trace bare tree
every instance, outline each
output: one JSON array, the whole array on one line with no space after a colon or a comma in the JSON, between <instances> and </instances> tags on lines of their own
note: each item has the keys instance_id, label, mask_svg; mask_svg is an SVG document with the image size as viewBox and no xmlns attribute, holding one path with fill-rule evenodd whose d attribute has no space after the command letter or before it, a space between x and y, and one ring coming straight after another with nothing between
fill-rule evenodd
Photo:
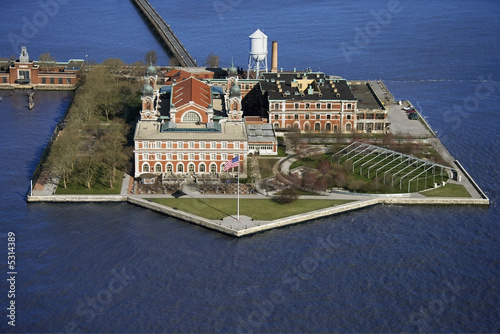
<instances>
[{"instance_id":1,"label":"bare tree","mask_svg":"<svg viewBox=\"0 0 500 334\"><path fill-rule=\"evenodd\" d=\"M147 64L156 64L157 62L157 54L155 50L150 50L146 53L145 58L146 65Z\"/></svg>"},{"instance_id":2,"label":"bare tree","mask_svg":"<svg viewBox=\"0 0 500 334\"><path fill-rule=\"evenodd\" d=\"M40 62L40 67L41 69L46 71L49 69L54 67L55 63L55 59L54 57L50 55L50 52L46 52L39 55L38 61Z\"/></svg>"},{"instance_id":3,"label":"bare tree","mask_svg":"<svg viewBox=\"0 0 500 334\"><path fill-rule=\"evenodd\" d=\"M298 195L296 190L292 188L284 188L278 195L273 198L273 200L280 204L288 204L293 202L298 199Z\"/></svg>"},{"instance_id":4,"label":"bare tree","mask_svg":"<svg viewBox=\"0 0 500 334\"><path fill-rule=\"evenodd\" d=\"M102 155L103 169L108 179L111 190L113 188L113 184L116 179L116 171L120 168L124 168L130 155L130 148L125 146L127 142L126 134L127 132L125 123L115 123L103 136L101 145L98 145Z\"/></svg>"},{"instance_id":5,"label":"bare tree","mask_svg":"<svg viewBox=\"0 0 500 334\"><path fill-rule=\"evenodd\" d=\"M220 57L217 55L210 52L206 60L206 65L211 68L218 68L219 66Z\"/></svg>"}]
</instances>

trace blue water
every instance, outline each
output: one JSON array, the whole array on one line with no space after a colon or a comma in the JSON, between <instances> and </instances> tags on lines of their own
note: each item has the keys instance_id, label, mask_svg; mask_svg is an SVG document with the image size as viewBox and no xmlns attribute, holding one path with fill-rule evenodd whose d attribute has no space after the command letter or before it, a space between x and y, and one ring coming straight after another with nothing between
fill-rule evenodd
<instances>
[{"instance_id":1,"label":"blue water","mask_svg":"<svg viewBox=\"0 0 500 334\"><path fill-rule=\"evenodd\" d=\"M491 207L453 206L427 207L380 206L271 231L239 240L126 204L26 204L25 199L31 175L56 123L68 106L71 94L63 92L38 92L34 111L27 111L25 95L0 91L0 139L2 143L0 166L0 257L0 275L7 276L7 231L17 234L16 328L7 325L8 287L4 278L0 287L0 332L381 332L500 332L500 327L499 152L500 17L499 2L454 0L409 2L361 1L350 3L338 1L165 1L153 0L154 5L200 65L211 51L221 56L221 66L229 65L233 56L236 66L247 67L248 37L258 27L279 44L279 68L303 70L308 67L350 79L382 79L398 99L408 99L417 105L452 154L461 162L492 200ZM0 13L0 56L19 55L8 36L21 35L32 59L47 50L59 60L77 58L101 61L109 57L119 57L129 63L143 60L147 50L156 49L160 64L169 64L165 54L129 1L73 1L60 5L56 14L43 21L40 3L47 4L52 0L3 1ZM27 38L22 37L23 17L41 26ZM387 15L388 4L395 3L395 11ZM380 23L375 23L374 15L382 14ZM489 80L485 89L480 83Z\"/></svg>"}]
</instances>

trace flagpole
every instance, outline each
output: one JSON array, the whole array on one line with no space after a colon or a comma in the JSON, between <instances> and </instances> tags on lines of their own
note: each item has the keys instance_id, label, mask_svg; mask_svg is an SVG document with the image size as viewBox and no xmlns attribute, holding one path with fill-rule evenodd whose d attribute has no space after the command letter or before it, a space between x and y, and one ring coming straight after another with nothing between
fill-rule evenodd
<instances>
[{"instance_id":1,"label":"flagpole","mask_svg":"<svg viewBox=\"0 0 500 334\"><path fill-rule=\"evenodd\" d=\"M241 162L238 155L238 162L239 160L237 175L237 218L238 222L240 220L239 215L239 189L240 191L239 182L239 172L241 164Z\"/></svg>"}]
</instances>

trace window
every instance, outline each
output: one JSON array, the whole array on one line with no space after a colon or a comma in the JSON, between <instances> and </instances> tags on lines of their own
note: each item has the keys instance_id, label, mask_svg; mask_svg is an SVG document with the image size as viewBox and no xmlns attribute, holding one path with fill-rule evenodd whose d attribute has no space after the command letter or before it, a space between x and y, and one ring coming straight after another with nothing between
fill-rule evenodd
<instances>
[{"instance_id":1,"label":"window","mask_svg":"<svg viewBox=\"0 0 500 334\"><path fill-rule=\"evenodd\" d=\"M321 128L321 127L320 123L315 123L315 132L320 132Z\"/></svg>"},{"instance_id":2,"label":"window","mask_svg":"<svg viewBox=\"0 0 500 334\"><path fill-rule=\"evenodd\" d=\"M295 109L299 109L299 103L295 103Z\"/></svg>"},{"instance_id":3,"label":"window","mask_svg":"<svg viewBox=\"0 0 500 334\"><path fill-rule=\"evenodd\" d=\"M361 120L365 118L365 114L358 114L357 117L358 120Z\"/></svg>"},{"instance_id":4,"label":"window","mask_svg":"<svg viewBox=\"0 0 500 334\"><path fill-rule=\"evenodd\" d=\"M178 156L178 160L184 160L184 154L182 153L178 153L177 156Z\"/></svg>"},{"instance_id":5,"label":"window","mask_svg":"<svg viewBox=\"0 0 500 334\"><path fill-rule=\"evenodd\" d=\"M279 119L279 115L277 114L275 114L274 117L274 119L278 120Z\"/></svg>"},{"instance_id":6,"label":"window","mask_svg":"<svg viewBox=\"0 0 500 334\"><path fill-rule=\"evenodd\" d=\"M215 153L211 153L210 156L210 160L214 161L218 159L216 159L216 154Z\"/></svg>"},{"instance_id":7,"label":"window","mask_svg":"<svg viewBox=\"0 0 500 334\"><path fill-rule=\"evenodd\" d=\"M276 110L280 110L280 103L275 103L274 106L275 111Z\"/></svg>"},{"instance_id":8,"label":"window","mask_svg":"<svg viewBox=\"0 0 500 334\"><path fill-rule=\"evenodd\" d=\"M307 113L305 116L305 119L309 119L310 117L309 113L308 115Z\"/></svg>"},{"instance_id":9,"label":"window","mask_svg":"<svg viewBox=\"0 0 500 334\"><path fill-rule=\"evenodd\" d=\"M58 84L61 84L62 86L63 82L63 78L58 78Z\"/></svg>"},{"instance_id":10,"label":"window","mask_svg":"<svg viewBox=\"0 0 500 334\"><path fill-rule=\"evenodd\" d=\"M44 77L42 77L42 84L46 84L46 78ZM6 77L4 77L4 83L6 83Z\"/></svg>"},{"instance_id":11,"label":"window","mask_svg":"<svg viewBox=\"0 0 500 334\"><path fill-rule=\"evenodd\" d=\"M201 121L200 117L196 112L190 111L183 116L182 121L185 122L192 122L196 123Z\"/></svg>"},{"instance_id":12,"label":"window","mask_svg":"<svg viewBox=\"0 0 500 334\"><path fill-rule=\"evenodd\" d=\"M239 149L240 147L240 142L234 142L234 144L233 145L235 149Z\"/></svg>"},{"instance_id":13,"label":"window","mask_svg":"<svg viewBox=\"0 0 500 334\"><path fill-rule=\"evenodd\" d=\"M376 114L376 119L385 119L385 114Z\"/></svg>"},{"instance_id":14,"label":"window","mask_svg":"<svg viewBox=\"0 0 500 334\"><path fill-rule=\"evenodd\" d=\"M143 160L149 160L149 154L147 153L143 153Z\"/></svg>"},{"instance_id":15,"label":"window","mask_svg":"<svg viewBox=\"0 0 500 334\"><path fill-rule=\"evenodd\" d=\"M211 150L212 149L216 149L217 147L217 143L214 141L212 141L210 145Z\"/></svg>"},{"instance_id":16,"label":"window","mask_svg":"<svg viewBox=\"0 0 500 334\"><path fill-rule=\"evenodd\" d=\"M206 143L202 141L203 142L199 142L201 143L199 144L201 149L205 149L206 147Z\"/></svg>"},{"instance_id":17,"label":"window","mask_svg":"<svg viewBox=\"0 0 500 334\"><path fill-rule=\"evenodd\" d=\"M29 79L30 77L30 71L28 70L19 70L19 74L18 78L21 79Z\"/></svg>"},{"instance_id":18,"label":"window","mask_svg":"<svg viewBox=\"0 0 500 334\"><path fill-rule=\"evenodd\" d=\"M210 172L212 173L216 173L217 171L217 166L215 164L211 164L210 167Z\"/></svg>"},{"instance_id":19,"label":"window","mask_svg":"<svg viewBox=\"0 0 500 334\"><path fill-rule=\"evenodd\" d=\"M304 130L307 132L308 131L310 131L310 125L309 124L305 124Z\"/></svg>"},{"instance_id":20,"label":"window","mask_svg":"<svg viewBox=\"0 0 500 334\"><path fill-rule=\"evenodd\" d=\"M188 167L188 171L191 173L194 173L195 169L195 168L194 164L190 164Z\"/></svg>"},{"instance_id":21,"label":"window","mask_svg":"<svg viewBox=\"0 0 500 334\"><path fill-rule=\"evenodd\" d=\"M149 173L150 169L149 166L150 168L149 164L145 163L144 163L142 167L142 172L145 173Z\"/></svg>"},{"instance_id":22,"label":"window","mask_svg":"<svg viewBox=\"0 0 500 334\"><path fill-rule=\"evenodd\" d=\"M169 162L170 161L173 159L173 154L171 153L167 153L166 158Z\"/></svg>"},{"instance_id":23,"label":"window","mask_svg":"<svg viewBox=\"0 0 500 334\"><path fill-rule=\"evenodd\" d=\"M162 146L160 141L156 141L155 144L155 148L157 149L161 149L161 145Z\"/></svg>"},{"instance_id":24,"label":"window","mask_svg":"<svg viewBox=\"0 0 500 334\"><path fill-rule=\"evenodd\" d=\"M352 104L350 103L347 104L347 109L352 109Z\"/></svg>"},{"instance_id":25,"label":"window","mask_svg":"<svg viewBox=\"0 0 500 334\"><path fill-rule=\"evenodd\" d=\"M310 108L310 103L306 103L305 108L308 109Z\"/></svg>"},{"instance_id":26,"label":"window","mask_svg":"<svg viewBox=\"0 0 500 334\"><path fill-rule=\"evenodd\" d=\"M316 114L315 119L320 119L321 117L321 115L320 114Z\"/></svg>"},{"instance_id":27,"label":"window","mask_svg":"<svg viewBox=\"0 0 500 334\"><path fill-rule=\"evenodd\" d=\"M327 109L332 109L332 104L331 103L327 103Z\"/></svg>"},{"instance_id":28,"label":"window","mask_svg":"<svg viewBox=\"0 0 500 334\"><path fill-rule=\"evenodd\" d=\"M50 78L50 84L54 84L54 78L52 78L54 77Z\"/></svg>"},{"instance_id":29,"label":"window","mask_svg":"<svg viewBox=\"0 0 500 334\"><path fill-rule=\"evenodd\" d=\"M199 172L204 173L205 171L205 165L203 164L202 163L199 167Z\"/></svg>"},{"instance_id":30,"label":"window","mask_svg":"<svg viewBox=\"0 0 500 334\"><path fill-rule=\"evenodd\" d=\"M195 143L193 142L189 142L189 149L194 149L195 147Z\"/></svg>"},{"instance_id":31,"label":"window","mask_svg":"<svg viewBox=\"0 0 500 334\"><path fill-rule=\"evenodd\" d=\"M71 85L71 78L67 78L66 80L66 84Z\"/></svg>"},{"instance_id":32,"label":"window","mask_svg":"<svg viewBox=\"0 0 500 334\"><path fill-rule=\"evenodd\" d=\"M331 115L329 114L327 114L326 119L329 120L331 119Z\"/></svg>"},{"instance_id":33,"label":"window","mask_svg":"<svg viewBox=\"0 0 500 334\"><path fill-rule=\"evenodd\" d=\"M222 142L222 147L223 149L227 149L228 147L228 143L226 142Z\"/></svg>"},{"instance_id":34,"label":"window","mask_svg":"<svg viewBox=\"0 0 500 334\"><path fill-rule=\"evenodd\" d=\"M189 160L191 161L195 160L195 154L193 153L189 153Z\"/></svg>"},{"instance_id":35,"label":"window","mask_svg":"<svg viewBox=\"0 0 500 334\"><path fill-rule=\"evenodd\" d=\"M162 168L161 163L160 165L159 163L155 165L155 171L156 173L160 173L162 172Z\"/></svg>"},{"instance_id":36,"label":"window","mask_svg":"<svg viewBox=\"0 0 500 334\"><path fill-rule=\"evenodd\" d=\"M204 160L202 161L206 160L206 154L204 153L200 153L199 157L200 155L200 160Z\"/></svg>"},{"instance_id":37,"label":"window","mask_svg":"<svg viewBox=\"0 0 500 334\"><path fill-rule=\"evenodd\" d=\"M352 129L352 125L349 123L347 123L345 127L346 131L350 132Z\"/></svg>"},{"instance_id":38,"label":"window","mask_svg":"<svg viewBox=\"0 0 500 334\"><path fill-rule=\"evenodd\" d=\"M184 167L182 163L179 163L177 166L177 172L182 173L184 171Z\"/></svg>"},{"instance_id":39,"label":"window","mask_svg":"<svg viewBox=\"0 0 500 334\"><path fill-rule=\"evenodd\" d=\"M172 173L173 169L173 168L172 164L168 164L167 167L167 173Z\"/></svg>"},{"instance_id":40,"label":"window","mask_svg":"<svg viewBox=\"0 0 500 334\"><path fill-rule=\"evenodd\" d=\"M156 153L155 156L155 160L156 160L160 161L161 159L161 154L160 153Z\"/></svg>"},{"instance_id":41,"label":"window","mask_svg":"<svg viewBox=\"0 0 500 334\"><path fill-rule=\"evenodd\" d=\"M331 124L329 123L328 122L325 126L325 131L330 132L331 130Z\"/></svg>"},{"instance_id":42,"label":"window","mask_svg":"<svg viewBox=\"0 0 500 334\"><path fill-rule=\"evenodd\" d=\"M317 109L321 109L321 103L317 103L316 106Z\"/></svg>"},{"instance_id":43,"label":"window","mask_svg":"<svg viewBox=\"0 0 500 334\"><path fill-rule=\"evenodd\" d=\"M178 141L177 144L177 148L183 148L184 146L183 142L182 141Z\"/></svg>"},{"instance_id":44,"label":"window","mask_svg":"<svg viewBox=\"0 0 500 334\"><path fill-rule=\"evenodd\" d=\"M347 115L346 118L346 119L350 120L351 119L351 115Z\"/></svg>"},{"instance_id":45,"label":"window","mask_svg":"<svg viewBox=\"0 0 500 334\"><path fill-rule=\"evenodd\" d=\"M169 141L168 143L167 141L167 147L168 149L172 149L173 147L173 143Z\"/></svg>"},{"instance_id":46,"label":"window","mask_svg":"<svg viewBox=\"0 0 500 334\"><path fill-rule=\"evenodd\" d=\"M222 160L227 161L228 158L226 153L222 154Z\"/></svg>"},{"instance_id":47,"label":"window","mask_svg":"<svg viewBox=\"0 0 500 334\"><path fill-rule=\"evenodd\" d=\"M298 114L294 114L294 119L298 120L299 119L299 115Z\"/></svg>"}]
</instances>

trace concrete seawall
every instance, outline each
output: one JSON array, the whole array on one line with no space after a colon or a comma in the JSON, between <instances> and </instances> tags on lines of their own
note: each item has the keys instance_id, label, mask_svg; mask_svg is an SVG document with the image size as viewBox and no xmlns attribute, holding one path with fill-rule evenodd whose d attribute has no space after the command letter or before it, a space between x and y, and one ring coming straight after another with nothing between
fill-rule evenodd
<instances>
[{"instance_id":1,"label":"concrete seawall","mask_svg":"<svg viewBox=\"0 0 500 334\"><path fill-rule=\"evenodd\" d=\"M235 237L241 237L261 232L272 229L300 223L337 214L361 209L379 204L406 205L489 205L489 199L465 198L426 198L382 197L360 200L319 210L309 212L275 220L271 221L255 221L248 217L243 217L240 222L230 218L221 220L212 220L152 202L140 197L134 196L106 195L55 195L51 196L27 196L27 202L56 202L60 203L67 202L77 203L94 202L125 202L198 225L213 230Z\"/></svg>"}]
</instances>

